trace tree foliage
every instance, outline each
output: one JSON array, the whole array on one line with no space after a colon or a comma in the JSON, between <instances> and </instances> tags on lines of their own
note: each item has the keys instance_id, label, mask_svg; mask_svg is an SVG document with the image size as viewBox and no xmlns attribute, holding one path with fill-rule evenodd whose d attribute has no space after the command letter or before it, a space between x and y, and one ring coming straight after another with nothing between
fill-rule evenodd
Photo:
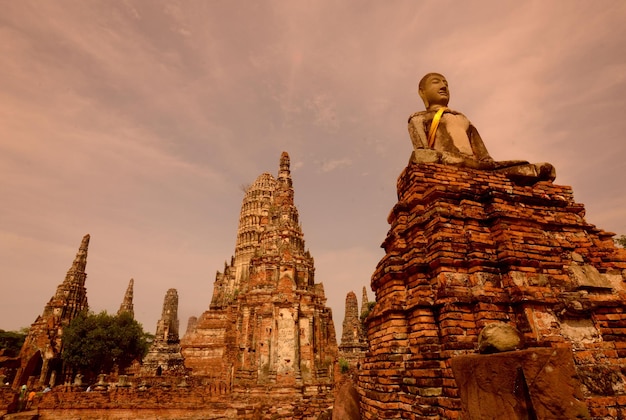
<instances>
[{"instance_id":1,"label":"tree foliage","mask_svg":"<svg viewBox=\"0 0 626 420\"><path fill-rule=\"evenodd\" d=\"M623 248L626 248L626 235L622 235L619 237L614 239L615 243Z\"/></svg>"},{"instance_id":2,"label":"tree foliage","mask_svg":"<svg viewBox=\"0 0 626 420\"><path fill-rule=\"evenodd\" d=\"M10 357L16 357L19 353L27 335L28 330L27 328L25 333L23 330L19 332L13 331L7 331L0 329L0 350L2 350L4 355Z\"/></svg>"},{"instance_id":3,"label":"tree foliage","mask_svg":"<svg viewBox=\"0 0 626 420\"><path fill-rule=\"evenodd\" d=\"M127 368L134 360L143 358L149 348L141 325L126 313L115 316L109 315L104 311L98 314L83 312L73 319L63 331L63 348L62 357L67 366L92 378L101 373L109 373L116 367L121 370Z\"/></svg>"}]
</instances>

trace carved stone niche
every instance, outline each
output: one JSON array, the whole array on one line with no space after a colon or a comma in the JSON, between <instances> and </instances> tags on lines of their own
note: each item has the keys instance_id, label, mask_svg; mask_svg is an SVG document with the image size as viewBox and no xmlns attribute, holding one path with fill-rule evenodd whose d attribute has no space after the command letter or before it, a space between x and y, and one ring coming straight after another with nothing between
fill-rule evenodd
<instances>
[{"instance_id":1,"label":"carved stone niche","mask_svg":"<svg viewBox=\"0 0 626 420\"><path fill-rule=\"evenodd\" d=\"M452 370L459 388L464 418L475 420L500 419L518 420L565 419L587 419L591 418L584 400L581 385L576 375L571 350L567 348L535 348L526 350L484 355L463 355L451 359Z\"/></svg>"}]
</instances>

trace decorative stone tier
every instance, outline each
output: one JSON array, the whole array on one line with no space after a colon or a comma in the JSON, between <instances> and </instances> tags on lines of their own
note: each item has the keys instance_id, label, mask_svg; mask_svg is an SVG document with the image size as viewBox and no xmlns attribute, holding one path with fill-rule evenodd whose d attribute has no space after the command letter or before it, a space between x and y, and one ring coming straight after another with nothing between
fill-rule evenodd
<instances>
[{"instance_id":1,"label":"decorative stone tier","mask_svg":"<svg viewBox=\"0 0 626 420\"><path fill-rule=\"evenodd\" d=\"M391 226L383 246L386 252L372 277L371 285L376 295L376 304L366 322L369 350L361 365L359 388L363 418L461 418L463 408L458 383L451 367L454 357L476 353L480 330L492 322L507 322L521 331L527 348L553 347L567 350L573 357L575 371L583 400L593 418L626 418L626 380L622 372L626 366L626 291L625 287L626 251L615 247L611 235L586 222L584 206L574 201L571 188L546 181L530 186L518 186L499 173L434 164L410 164L398 178L398 201L387 219ZM541 402L530 392L529 414Z\"/></svg>"}]
</instances>

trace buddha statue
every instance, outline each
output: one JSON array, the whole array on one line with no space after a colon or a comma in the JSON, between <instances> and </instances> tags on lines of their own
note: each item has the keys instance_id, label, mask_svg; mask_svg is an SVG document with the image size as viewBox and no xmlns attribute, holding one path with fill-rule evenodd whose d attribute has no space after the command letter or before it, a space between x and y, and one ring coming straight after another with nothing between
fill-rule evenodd
<instances>
[{"instance_id":1,"label":"buddha statue","mask_svg":"<svg viewBox=\"0 0 626 420\"><path fill-rule=\"evenodd\" d=\"M414 113L409 117L408 128L414 149L411 160L416 162L427 163L438 163L485 170L491 170L503 173L515 182L521 184L531 184L543 180L553 181L556 175L554 167L548 163L531 164L523 160L496 161L490 156L477 130L465 115L457 111L452 110L447 107L450 97L450 93L447 81L443 75L436 73L428 73L419 81L419 94L424 103L426 110Z\"/></svg>"}]
</instances>

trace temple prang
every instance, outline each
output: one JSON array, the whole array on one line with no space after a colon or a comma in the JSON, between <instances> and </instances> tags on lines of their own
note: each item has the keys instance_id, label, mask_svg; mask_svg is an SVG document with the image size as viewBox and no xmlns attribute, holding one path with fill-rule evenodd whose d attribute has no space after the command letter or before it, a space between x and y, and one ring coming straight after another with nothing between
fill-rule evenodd
<instances>
[{"instance_id":1,"label":"temple prang","mask_svg":"<svg viewBox=\"0 0 626 420\"><path fill-rule=\"evenodd\" d=\"M280 156L278 177L263 172L246 191L241 209L234 256L216 276L213 293L209 309L199 317L194 328L186 333L181 343L186 365L194 375L210 376L231 386L234 394L250 388L265 394L267 386L291 388L295 398L302 398L302 389L308 389L327 401L332 401L333 364L337 356L337 345L331 310L327 307L323 285L315 282L313 258L307 249L294 200L293 182L291 177L289 155L285 151Z\"/></svg>"},{"instance_id":2,"label":"temple prang","mask_svg":"<svg viewBox=\"0 0 626 420\"><path fill-rule=\"evenodd\" d=\"M345 313L342 328L342 335L339 347L339 357L344 360L355 366L364 355L368 347L363 324L360 316L357 298L355 293L351 291L346 295L345 306ZM365 316L368 304L366 291L364 287L363 292L363 298L361 308L361 314Z\"/></svg>"},{"instance_id":3,"label":"temple prang","mask_svg":"<svg viewBox=\"0 0 626 420\"><path fill-rule=\"evenodd\" d=\"M367 288L364 286L362 290L362 297L361 306L360 317L361 317L363 321L364 319L368 314L370 310L370 303L367 291Z\"/></svg>"},{"instance_id":4,"label":"temple prang","mask_svg":"<svg viewBox=\"0 0 626 420\"><path fill-rule=\"evenodd\" d=\"M123 300L117 313L118 316L123 313L127 313L134 318L134 306L133 302L134 290L134 280L135 279L131 278L127 287Z\"/></svg>"},{"instance_id":5,"label":"temple prang","mask_svg":"<svg viewBox=\"0 0 626 420\"><path fill-rule=\"evenodd\" d=\"M65 374L61 357L63 348L62 331L80 312L88 310L87 292L85 287L87 258L90 235L86 234L83 238L75 258L62 283L58 285L56 292L45 306L42 315L38 316L29 329L28 334L19 355L20 361L20 366L14 379L13 386L30 385L53 385L70 378L62 378Z\"/></svg>"},{"instance_id":6,"label":"temple prang","mask_svg":"<svg viewBox=\"0 0 626 420\"><path fill-rule=\"evenodd\" d=\"M148 376L156 376L169 375L180 376L184 375L186 371L180 345L179 332L178 305L178 295L177 290L172 288L167 291L164 299L161 317L158 321L154 340L149 349L147 354L143 359L141 369L141 374Z\"/></svg>"}]
</instances>

